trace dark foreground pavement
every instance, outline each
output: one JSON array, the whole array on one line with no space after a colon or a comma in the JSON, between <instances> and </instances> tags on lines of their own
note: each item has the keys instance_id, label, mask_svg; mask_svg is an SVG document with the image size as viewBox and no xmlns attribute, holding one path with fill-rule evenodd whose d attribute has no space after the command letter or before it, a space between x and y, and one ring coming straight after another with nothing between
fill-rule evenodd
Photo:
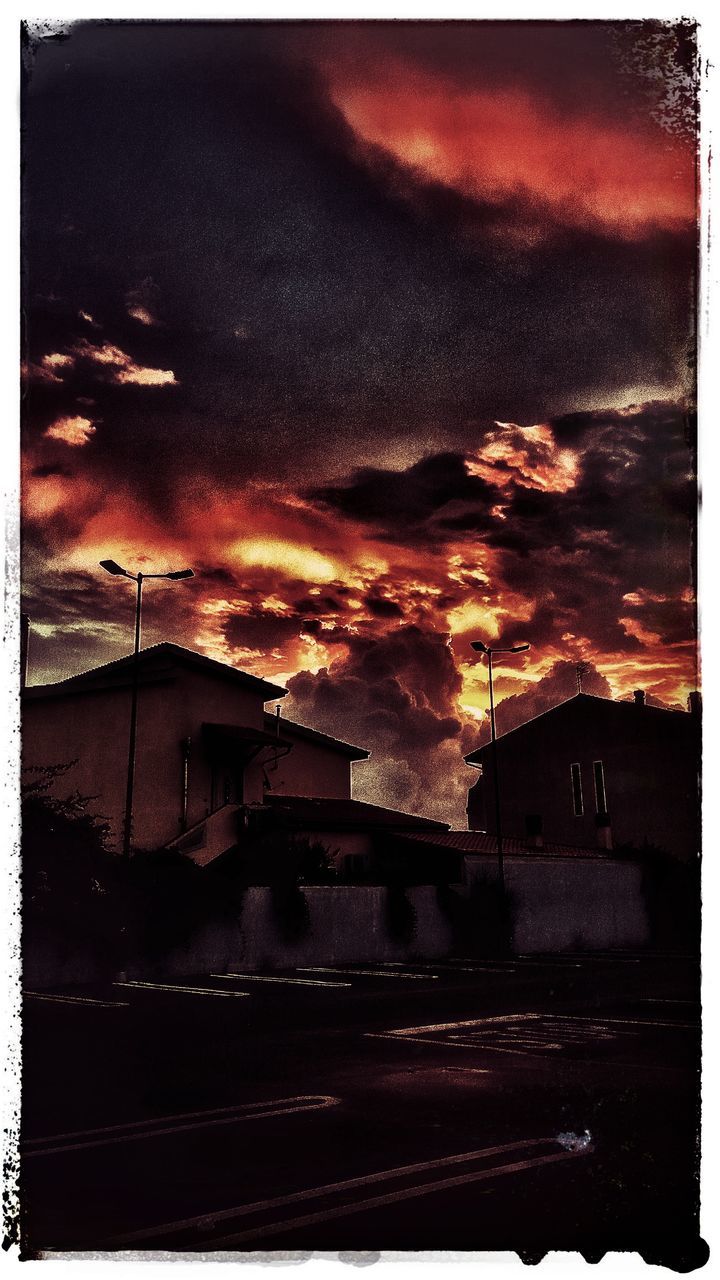
<instances>
[{"instance_id":1,"label":"dark foreground pavement","mask_svg":"<svg viewBox=\"0 0 720 1280\"><path fill-rule=\"evenodd\" d=\"M532 1259L548 1250L579 1250L590 1259L610 1250L638 1250L649 1260L686 1270L704 1262L698 1219L698 966L686 956L625 954L485 961L472 959L413 966L360 965L263 975L207 976L166 983L26 994L24 1021L23 1229L25 1253L102 1250L515 1250Z\"/></svg>"}]
</instances>

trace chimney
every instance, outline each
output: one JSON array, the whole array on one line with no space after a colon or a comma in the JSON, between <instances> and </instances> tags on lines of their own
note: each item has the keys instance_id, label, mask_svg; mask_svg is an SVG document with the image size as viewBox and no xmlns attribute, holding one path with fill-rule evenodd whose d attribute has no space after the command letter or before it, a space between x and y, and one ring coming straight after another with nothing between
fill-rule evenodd
<instances>
[{"instance_id":1,"label":"chimney","mask_svg":"<svg viewBox=\"0 0 720 1280\"><path fill-rule=\"evenodd\" d=\"M635 704L638 706L645 706L645 690L635 690L633 695Z\"/></svg>"},{"instance_id":2,"label":"chimney","mask_svg":"<svg viewBox=\"0 0 720 1280\"><path fill-rule=\"evenodd\" d=\"M696 690L691 692L688 697L688 711L694 715L700 715L702 711L702 697L699 691Z\"/></svg>"},{"instance_id":3,"label":"chimney","mask_svg":"<svg viewBox=\"0 0 720 1280\"><path fill-rule=\"evenodd\" d=\"M21 626L20 631L20 690L25 690L28 668L29 643L30 633L30 620L29 616L25 614L21 614L20 622Z\"/></svg>"}]
</instances>

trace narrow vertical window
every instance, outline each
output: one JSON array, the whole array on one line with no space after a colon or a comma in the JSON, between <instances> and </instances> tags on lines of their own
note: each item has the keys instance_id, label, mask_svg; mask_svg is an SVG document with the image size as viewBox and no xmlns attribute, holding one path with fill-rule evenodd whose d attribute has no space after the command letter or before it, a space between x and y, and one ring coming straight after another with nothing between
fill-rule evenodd
<instances>
[{"instance_id":1,"label":"narrow vertical window","mask_svg":"<svg viewBox=\"0 0 720 1280\"><path fill-rule=\"evenodd\" d=\"M573 807L575 816L583 816L583 805L582 786L580 764L574 762L571 766L571 775L573 802Z\"/></svg>"},{"instance_id":2,"label":"narrow vertical window","mask_svg":"<svg viewBox=\"0 0 720 1280\"><path fill-rule=\"evenodd\" d=\"M599 814L605 814L607 810L603 765L602 761L595 761L593 764L595 793L596 811Z\"/></svg>"}]
</instances>

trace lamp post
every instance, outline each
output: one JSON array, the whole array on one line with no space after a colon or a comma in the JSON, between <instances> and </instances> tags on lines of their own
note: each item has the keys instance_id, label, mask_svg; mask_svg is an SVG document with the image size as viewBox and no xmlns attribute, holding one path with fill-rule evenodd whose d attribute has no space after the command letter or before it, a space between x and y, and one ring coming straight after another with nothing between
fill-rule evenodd
<instances>
[{"instance_id":1,"label":"lamp post","mask_svg":"<svg viewBox=\"0 0 720 1280\"><path fill-rule=\"evenodd\" d=\"M506 648L490 648L481 641L475 641L470 643L473 650L487 655L488 661L489 692L494 789L499 886L503 897L505 890L503 853L502 839L500 801L495 718L493 691L493 656L497 654L514 654L526 651L530 648L529 642L519 645Z\"/></svg>"},{"instance_id":2,"label":"lamp post","mask_svg":"<svg viewBox=\"0 0 720 1280\"><path fill-rule=\"evenodd\" d=\"M144 581L151 579L181 580L193 577L195 572L189 568L177 571L158 574L145 574L138 572L135 576L112 560L103 560L99 565L113 576L122 576L136 582L137 586L132 677L132 693L127 775L123 841L123 856L129 858L130 854L135 766L137 720L139 655L141 627L142 586Z\"/></svg>"}]
</instances>

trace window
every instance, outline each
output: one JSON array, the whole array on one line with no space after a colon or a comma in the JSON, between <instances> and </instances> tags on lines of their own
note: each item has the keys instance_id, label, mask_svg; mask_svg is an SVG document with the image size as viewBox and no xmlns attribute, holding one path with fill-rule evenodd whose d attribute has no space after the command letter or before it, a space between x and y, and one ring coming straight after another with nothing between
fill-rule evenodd
<instances>
[{"instance_id":1,"label":"window","mask_svg":"<svg viewBox=\"0 0 720 1280\"><path fill-rule=\"evenodd\" d=\"M607 811L607 806L605 789L603 761L594 761L593 765L595 796L596 814L605 814Z\"/></svg>"},{"instance_id":2,"label":"window","mask_svg":"<svg viewBox=\"0 0 720 1280\"><path fill-rule=\"evenodd\" d=\"M582 816L584 811L583 806L581 771L579 762L571 764L571 775L573 802L573 808L575 816Z\"/></svg>"}]
</instances>

